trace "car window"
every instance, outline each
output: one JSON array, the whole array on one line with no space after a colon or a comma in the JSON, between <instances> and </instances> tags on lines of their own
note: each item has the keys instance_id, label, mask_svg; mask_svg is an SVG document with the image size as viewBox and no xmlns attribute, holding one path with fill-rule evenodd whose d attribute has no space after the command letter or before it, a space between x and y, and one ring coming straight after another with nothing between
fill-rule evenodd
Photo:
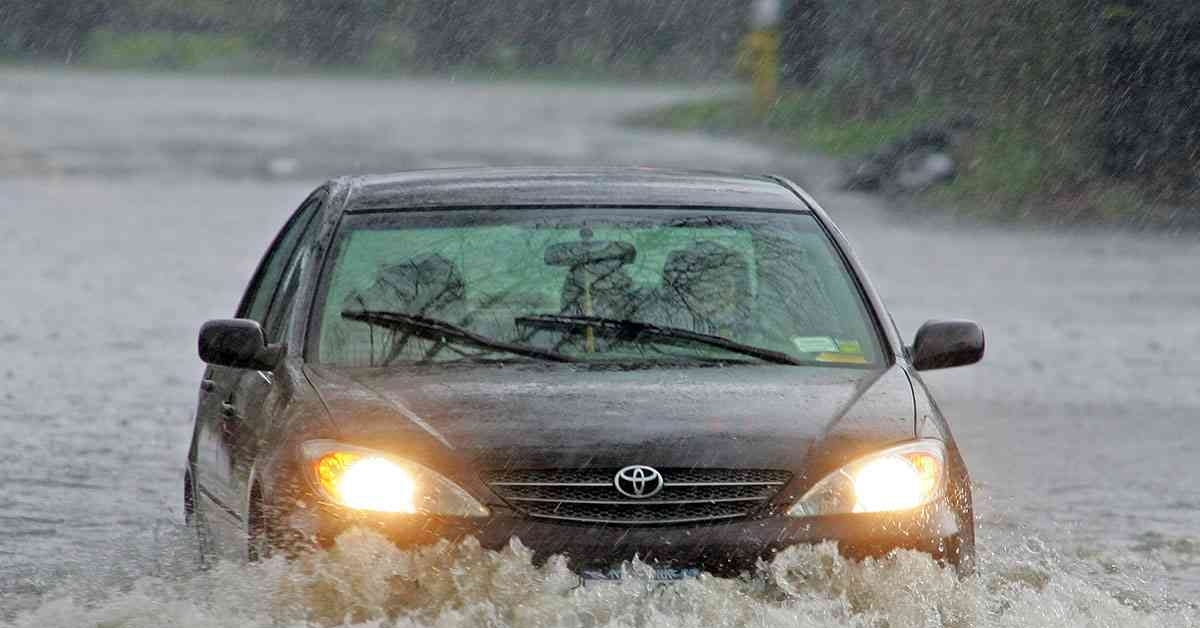
<instances>
[{"instance_id":1,"label":"car window","mask_svg":"<svg viewBox=\"0 0 1200 628\"><path fill-rule=\"evenodd\" d=\"M248 318L265 325L273 298L301 237L306 231L325 197L323 189L311 196L299 209L276 238L271 248L264 257L249 286L237 314L238 318Z\"/></svg>"},{"instance_id":2,"label":"car window","mask_svg":"<svg viewBox=\"0 0 1200 628\"><path fill-rule=\"evenodd\" d=\"M333 264L326 270L319 312L319 361L362 366L421 361L447 362L477 359L489 355L470 348L428 341L408 331L354 318L356 312L393 312L448 322L488 338L555 351L584 361L646 364L738 359L719 347L687 342L669 343L600 334L587 327L553 327L530 316L574 316L638 322L728 339L821 364L862 366L879 361L878 337L851 276L811 214L696 210L557 210L430 211L402 212L348 221L339 235Z\"/></svg>"},{"instance_id":3,"label":"car window","mask_svg":"<svg viewBox=\"0 0 1200 628\"><path fill-rule=\"evenodd\" d=\"M281 288L275 293L263 324L265 334L268 342L278 342L283 338L293 306L305 264L312 244L319 229L318 221L310 220L298 239L294 253L282 276L280 283Z\"/></svg>"}]
</instances>

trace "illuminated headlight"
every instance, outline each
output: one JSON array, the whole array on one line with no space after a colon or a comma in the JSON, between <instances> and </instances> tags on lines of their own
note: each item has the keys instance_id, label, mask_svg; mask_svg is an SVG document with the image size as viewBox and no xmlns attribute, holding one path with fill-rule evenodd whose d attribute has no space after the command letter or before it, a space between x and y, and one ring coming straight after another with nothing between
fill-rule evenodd
<instances>
[{"instance_id":1,"label":"illuminated headlight","mask_svg":"<svg viewBox=\"0 0 1200 628\"><path fill-rule=\"evenodd\" d=\"M943 494L945 481L945 448L938 440L920 440L891 448L857 459L827 476L815 485L787 511L788 516L798 517L835 514L898 511L912 509L932 502Z\"/></svg>"},{"instance_id":2,"label":"illuminated headlight","mask_svg":"<svg viewBox=\"0 0 1200 628\"><path fill-rule=\"evenodd\" d=\"M421 465L376 451L326 440L305 442L302 448L313 482L331 502L350 509L377 512L423 514L457 517L486 517L490 512L462 488L444 477Z\"/></svg>"}]
</instances>

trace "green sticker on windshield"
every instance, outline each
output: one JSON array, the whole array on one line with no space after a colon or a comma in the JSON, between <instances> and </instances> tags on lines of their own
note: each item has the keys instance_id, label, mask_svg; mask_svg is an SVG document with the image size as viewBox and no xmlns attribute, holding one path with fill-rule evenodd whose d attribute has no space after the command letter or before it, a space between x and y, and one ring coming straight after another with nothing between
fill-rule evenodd
<instances>
[{"instance_id":1,"label":"green sticker on windshield","mask_svg":"<svg viewBox=\"0 0 1200 628\"><path fill-rule=\"evenodd\" d=\"M793 337L792 341L797 350L803 353L811 353L838 352L838 346L832 337Z\"/></svg>"},{"instance_id":2,"label":"green sticker on windshield","mask_svg":"<svg viewBox=\"0 0 1200 628\"><path fill-rule=\"evenodd\" d=\"M853 354L863 354L862 344L859 341L839 338L836 342L839 352Z\"/></svg>"}]
</instances>

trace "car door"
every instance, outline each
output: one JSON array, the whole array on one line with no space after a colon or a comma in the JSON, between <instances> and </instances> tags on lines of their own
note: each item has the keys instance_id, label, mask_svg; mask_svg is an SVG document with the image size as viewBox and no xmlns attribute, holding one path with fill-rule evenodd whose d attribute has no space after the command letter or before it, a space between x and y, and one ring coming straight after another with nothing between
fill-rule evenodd
<instances>
[{"instance_id":1,"label":"car door","mask_svg":"<svg viewBox=\"0 0 1200 628\"><path fill-rule=\"evenodd\" d=\"M238 392L246 375L262 378L265 385L271 374L210 365L204 371L197 414L196 460L195 479L198 497L214 507L205 509L211 527L241 530L241 501L230 486L235 460L230 454L235 448L230 446L239 440L241 427ZM236 314L238 318L252 319L266 326L272 304L304 235L313 229L318 221L314 220L325 197L322 189L308 198L292 216L268 249L248 287ZM220 535L224 530L215 529Z\"/></svg>"},{"instance_id":2,"label":"car door","mask_svg":"<svg viewBox=\"0 0 1200 628\"><path fill-rule=\"evenodd\" d=\"M218 479L220 491L229 497L230 503L244 504L248 495L247 486L261 440L270 428L275 415L289 399L295 383L279 380L287 377L287 370L281 367L272 372L251 370L240 370L223 405L222 430L218 455L225 463L216 468L222 475ZM308 227L300 239L299 244L282 276L263 323L264 334L269 345L284 342L288 335L288 329L301 277L304 273L315 236L316 225L314 220Z\"/></svg>"}]
</instances>

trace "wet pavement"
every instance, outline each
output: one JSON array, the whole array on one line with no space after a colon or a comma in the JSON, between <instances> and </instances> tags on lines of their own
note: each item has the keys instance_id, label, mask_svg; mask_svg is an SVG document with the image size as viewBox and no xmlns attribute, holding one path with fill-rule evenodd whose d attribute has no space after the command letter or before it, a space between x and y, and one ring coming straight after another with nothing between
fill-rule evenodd
<instances>
[{"instance_id":1,"label":"wet pavement","mask_svg":"<svg viewBox=\"0 0 1200 628\"><path fill-rule=\"evenodd\" d=\"M729 86L671 87L308 78L142 76L6 69L0 70L0 441L0 620L16 609L33 609L54 618L48 600L69 581L75 594L100 599L147 576L177 573L185 559L168 551L180 533L182 472L200 370L193 337L202 320L229 315L259 255L288 212L323 178L344 173L479 164L630 164L786 174L811 189L846 232L907 337L928 317L967 317L988 329L988 354L979 366L928 375L962 446L976 482L982 549L1008 568L1085 584L1128 607L1156 610L1187 625L1196 615L1162 609L1200 597L1200 239L1197 235L967 225L834 189L835 171L829 161L738 141L621 127L623 115L681 100L728 92Z\"/></svg>"}]
</instances>

